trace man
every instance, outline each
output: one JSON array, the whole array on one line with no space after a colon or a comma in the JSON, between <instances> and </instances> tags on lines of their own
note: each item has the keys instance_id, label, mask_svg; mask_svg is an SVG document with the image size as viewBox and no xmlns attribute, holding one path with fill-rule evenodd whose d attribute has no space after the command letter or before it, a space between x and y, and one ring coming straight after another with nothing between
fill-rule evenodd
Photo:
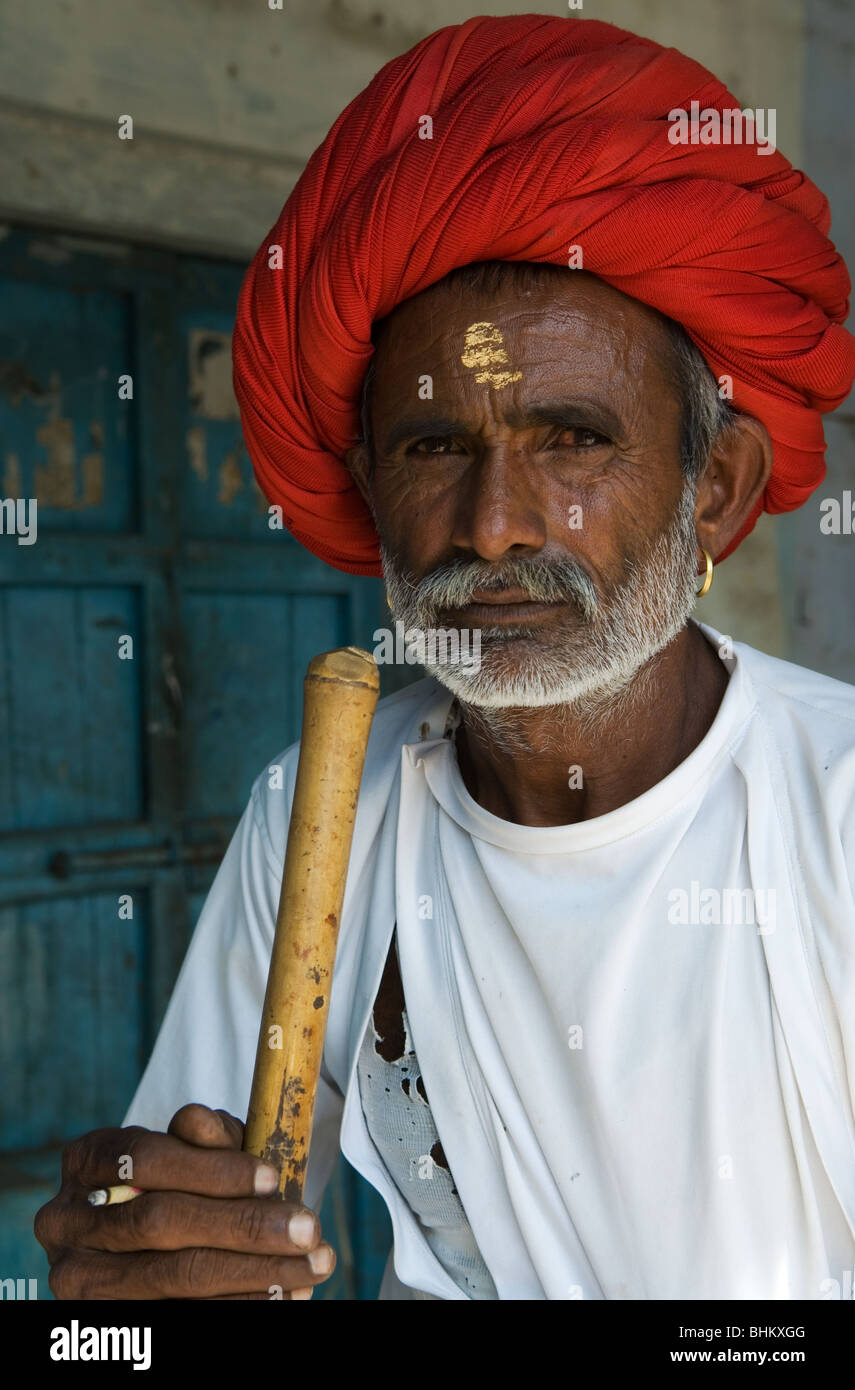
<instances>
[{"instance_id":1,"label":"man","mask_svg":"<svg viewBox=\"0 0 855 1390\"><path fill-rule=\"evenodd\" d=\"M774 150L671 142L667 114L693 101L721 110L733 99L696 63L603 24L530 16L443 29L384 70L332 128L255 260L242 294L235 339L236 385L257 474L296 537L343 570L385 574L392 615L416 633L477 631L478 661L425 656L431 678L381 703L375 720L356 822L303 1214L253 1195L262 1165L239 1152L276 907L298 749L282 755L285 790L262 774L204 909L151 1061L122 1130L98 1132L68 1148L63 1191L37 1218L58 1297L267 1297L273 1285L306 1297L332 1266L310 1208L317 1207L339 1147L387 1200L396 1240L380 1296L455 1299L823 1298L855 1260L853 925L855 690L773 659L689 620L697 591L766 510L794 507L822 480L821 411L840 403L853 379L853 344L842 328L849 281L830 241L823 197ZM119 1207L90 1208L87 1190L110 1185L126 1152L142 1195Z\"/></svg>"}]
</instances>

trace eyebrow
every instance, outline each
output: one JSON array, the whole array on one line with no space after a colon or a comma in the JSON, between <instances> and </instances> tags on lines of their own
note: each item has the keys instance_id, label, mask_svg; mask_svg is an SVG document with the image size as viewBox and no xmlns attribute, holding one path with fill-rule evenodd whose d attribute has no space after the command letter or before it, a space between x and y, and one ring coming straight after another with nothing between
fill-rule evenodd
<instances>
[{"instance_id":1,"label":"eyebrow","mask_svg":"<svg viewBox=\"0 0 855 1390\"><path fill-rule=\"evenodd\" d=\"M624 433L624 425L615 411L607 403L586 399L570 399L533 403L520 407L510 407L503 421L513 429L531 428L541 425L574 426L617 437ZM471 433L471 428L465 420L425 414L398 419L384 438L383 449L389 453L402 442L425 437L445 438Z\"/></svg>"}]
</instances>

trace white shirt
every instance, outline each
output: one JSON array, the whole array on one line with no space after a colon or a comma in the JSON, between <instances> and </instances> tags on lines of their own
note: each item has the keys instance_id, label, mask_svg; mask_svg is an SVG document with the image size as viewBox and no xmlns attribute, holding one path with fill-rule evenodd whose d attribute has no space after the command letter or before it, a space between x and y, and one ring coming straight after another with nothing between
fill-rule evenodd
<instances>
[{"instance_id":1,"label":"white shirt","mask_svg":"<svg viewBox=\"0 0 855 1390\"><path fill-rule=\"evenodd\" d=\"M357 1078L361 1103L370 1137L391 1177L414 1214L433 1254L461 1290L472 1300L496 1300L497 1292L476 1243L450 1170L440 1160L443 1156L436 1148L439 1138L409 1032L406 1008L402 1017L404 1040L402 1056L388 1061L376 1045L379 1040L373 1020L365 1035L357 1064Z\"/></svg>"},{"instance_id":2,"label":"white shirt","mask_svg":"<svg viewBox=\"0 0 855 1390\"><path fill-rule=\"evenodd\" d=\"M409 1027L434 1118L472 1232L500 1299L826 1298L851 1288L855 1251L855 689L735 644L724 700L707 735L685 761L648 792L607 815L566 827L521 827L486 813L466 792L445 726L452 696L433 681L421 682L378 706L358 807L305 1197L317 1207L340 1144L347 1158L385 1198L392 1218L395 1256L380 1296L468 1297L434 1253L416 1215L371 1141L355 1073L396 920ZM125 1122L164 1128L175 1109L192 1099L245 1115L276 909L297 754L296 746L283 755L285 790L271 790L266 772L259 780L204 908L155 1049Z\"/></svg>"}]
</instances>

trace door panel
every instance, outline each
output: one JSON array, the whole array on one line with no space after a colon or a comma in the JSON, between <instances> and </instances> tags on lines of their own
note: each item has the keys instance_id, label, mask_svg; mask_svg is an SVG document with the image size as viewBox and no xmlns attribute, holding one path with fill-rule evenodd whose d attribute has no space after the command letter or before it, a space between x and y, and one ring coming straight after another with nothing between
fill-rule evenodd
<instances>
[{"instance_id":1,"label":"door panel","mask_svg":"<svg viewBox=\"0 0 855 1390\"><path fill-rule=\"evenodd\" d=\"M2 277L2 359L0 363L0 434L3 444L0 495L39 498L39 526L56 532L123 531L133 526L136 508L128 414L116 390L119 375L132 371L132 296L86 285L47 284L44 279L19 281L7 274ZM37 272L38 259L30 257L30 272ZM70 280L72 256L64 256L59 264L69 263Z\"/></svg>"},{"instance_id":2,"label":"door panel","mask_svg":"<svg viewBox=\"0 0 855 1390\"><path fill-rule=\"evenodd\" d=\"M215 312L205 296L221 296L226 288L222 271L196 263L189 271L186 293L205 307L189 306L180 314L179 331L186 350L181 362L182 434L186 456L182 488L182 509L188 533L198 537L232 540L238 537L276 544L283 534L268 527L268 504L257 485L241 433L237 403L231 386L231 311Z\"/></svg>"},{"instance_id":3,"label":"door panel","mask_svg":"<svg viewBox=\"0 0 855 1390\"><path fill-rule=\"evenodd\" d=\"M102 821L136 819L142 813L142 784L139 730L140 694L137 682L138 661L120 659L119 637L135 634L140 629L136 596L132 589L78 587L66 590L35 586L0 589L0 748L4 770L0 777L0 830L29 829Z\"/></svg>"},{"instance_id":4,"label":"door panel","mask_svg":"<svg viewBox=\"0 0 855 1390\"><path fill-rule=\"evenodd\" d=\"M332 571L268 523L267 506L254 481L230 387L230 334L242 267L158 252L20 231L0 240L0 498L38 499L38 541L20 547L14 534L0 534L0 1057L6 1092L0 1101L0 1278L38 1277L40 1297L48 1297L45 1260L32 1235L32 1215L57 1185L61 1144L87 1129L119 1122L153 1042L201 905L256 776L299 734L304 670L314 653L349 641L369 648L387 613L381 583ZM392 1236L384 1205L342 1159L322 1211L324 1226L344 1258L320 1298L374 1297ZM384 694L420 674L415 668L382 669Z\"/></svg>"},{"instance_id":5,"label":"door panel","mask_svg":"<svg viewBox=\"0 0 855 1390\"><path fill-rule=\"evenodd\" d=\"M310 635L313 652L345 644L349 627L347 605L341 598L300 598L282 594L260 595L212 593L187 593L183 603L188 687L184 720L186 748L186 810L194 817L228 815L234 810L234 788L257 775L282 747L271 746L270 730L280 729L283 743L299 736L300 711L297 688L306 667L299 664L300 632Z\"/></svg>"},{"instance_id":6,"label":"door panel","mask_svg":"<svg viewBox=\"0 0 855 1390\"><path fill-rule=\"evenodd\" d=\"M118 1116L134 1086L145 1051L145 949L147 926L144 896L136 895L132 920L119 920L118 895L107 893L37 901L0 909L0 1056L4 1083L0 1091L0 1125L6 1150L26 1150L54 1146L103 1122L105 1113Z\"/></svg>"}]
</instances>

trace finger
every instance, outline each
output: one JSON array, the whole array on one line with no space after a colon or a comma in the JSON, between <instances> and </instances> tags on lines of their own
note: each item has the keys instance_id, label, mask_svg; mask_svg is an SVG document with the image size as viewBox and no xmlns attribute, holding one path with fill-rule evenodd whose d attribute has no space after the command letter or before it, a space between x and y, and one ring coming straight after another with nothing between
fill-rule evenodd
<instances>
[{"instance_id":1,"label":"finger","mask_svg":"<svg viewBox=\"0 0 855 1390\"><path fill-rule=\"evenodd\" d=\"M49 1265L55 1261L64 1245L58 1239L62 1232L66 1204L61 1192L36 1212L34 1220L34 1234L36 1239L46 1252Z\"/></svg>"},{"instance_id":2,"label":"finger","mask_svg":"<svg viewBox=\"0 0 855 1390\"><path fill-rule=\"evenodd\" d=\"M329 1276L313 1273L307 1257L287 1258L233 1253L215 1249L190 1248L172 1252L144 1251L120 1254L104 1252L77 1252L61 1259L51 1268L49 1286L57 1299L107 1300L136 1299L205 1299L259 1293L270 1297L271 1288L287 1293L318 1284Z\"/></svg>"},{"instance_id":3,"label":"finger","mask_svg":"<svg viewBox=\"0 0 855 1390\"><path fill-rule=\"evenodd\" d=\"M227 1148L240 1149L243 1141L244 1126L240 1120L223 1110L213 1110L201 1104L191 1103L179 1109L172 1118L167 1129L168 1134L194 1145L210 1148Z\"/></svg>"},{"instance_id":4,"label":"finger","mask_svg":"<svg viewBox=\"0 0 855 1390\"><path fill-rule=\"evenodd\" d=\"M118 1252L132 1250L174 1250L193 1247L208 1247L256 1254L299 1255L318 1248L322 1237L318 1215L304 1207L284 1201L253 1198L222 1200L175 1191L165 1192L148 1191L131 1201L115 1206L93 1207L87 1202L77 1202L73 1245L93 1249Z\"/></svg>"},{"instance_id":5,"label":"finger","mask_svg":"<svg viewBox=\"0 0 855 1390\"><path fill-rule=\"evenodd\" d=\"M229 1148L207 1148L187 1143L173 1136L134 1127L94 1131L66 1147L63 1158L63 1181L78 1183L78 1189L90 1190L126 1182L145 1190L177 1190L227 1198L268 1195L279 1187L276 1170L254 1156Z\"/></svg>"}]
</instances>

